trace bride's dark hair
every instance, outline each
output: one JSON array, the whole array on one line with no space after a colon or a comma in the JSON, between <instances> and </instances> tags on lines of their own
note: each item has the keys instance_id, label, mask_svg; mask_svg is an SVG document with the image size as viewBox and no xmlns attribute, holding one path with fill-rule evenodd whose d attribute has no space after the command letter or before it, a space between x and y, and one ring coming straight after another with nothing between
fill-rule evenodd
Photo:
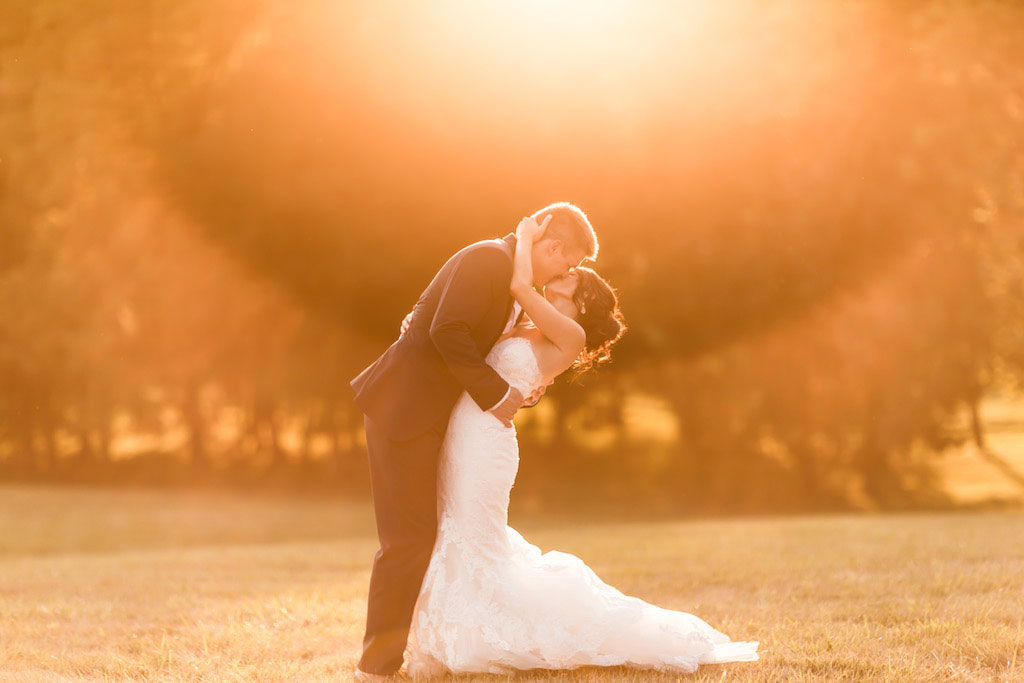
<instances>
[{"instance_id":1,"label":"bride's dark hair","mask_svg":"<svg viewBox=\"0 0 1024 683\"><path fill-rule=\"evenodd\" d=\"M577 374L584 372L595 365L611 360L611 346L618 341L627 329L616 292L607 281L590 268L580 266L575 269L578 274L578 283L572 299L579 312L575 320L583 327L586 334L585 348L576 360L573 366Z\"/></svg>"}]
</instances>

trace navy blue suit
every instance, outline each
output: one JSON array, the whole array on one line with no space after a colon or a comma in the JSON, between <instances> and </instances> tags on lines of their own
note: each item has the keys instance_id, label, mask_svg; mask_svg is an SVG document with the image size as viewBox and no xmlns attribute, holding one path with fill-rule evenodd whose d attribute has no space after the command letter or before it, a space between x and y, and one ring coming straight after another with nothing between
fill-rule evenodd
<instances>
[{"instance_id":1,"label":"navy blue suit","mask_svg":"<svg viewBox=\"0 0 1024 683\"><path fill-rule=\"evenodd\" d=\"M509 390L506 382L483 360L506 325L514 303L510 293L515 237L511 234L502 239L487 240L464 247L444 264L417 301L408 330L351 382L357 403L364 412L371 482L380 547L374 561L370 583L366 631L359 668L369 673L388 674L401 668L413 611L433 547L437 524L437 497L436 482L440 449L451 410L463 390L485 411L497 405Z\"/></svg>"}]
</instances>

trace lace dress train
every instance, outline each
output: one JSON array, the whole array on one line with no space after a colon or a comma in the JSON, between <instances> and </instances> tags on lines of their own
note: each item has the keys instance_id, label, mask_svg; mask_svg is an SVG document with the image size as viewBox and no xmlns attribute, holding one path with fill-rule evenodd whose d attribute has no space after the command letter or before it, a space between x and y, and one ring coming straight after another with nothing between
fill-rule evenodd
<instances>
[{"instance_id":1,"label":"lace dress train","mask_svg":"<svg viewBox=\"0 0 1024 683\"><path fill-rule=\"evenodd\" d=\"M438 482L439 522L437 539L414 612L407 657L409 675L420 677L452 672L506 673L523 669L625 665L669 671L693 672L700 664L757 660L757 642L734 642L693 614L665 609L625 594L605 583L577 556L555 550L543 553L507 524L509 497L518 469L518 447L514 429L505 428L492 414L481 411L467 394L462 395L454 408L442 448ZM514 336L495 345L486 361L525 396L543 381L529 339Z\"/></svg>"}]
</instances>

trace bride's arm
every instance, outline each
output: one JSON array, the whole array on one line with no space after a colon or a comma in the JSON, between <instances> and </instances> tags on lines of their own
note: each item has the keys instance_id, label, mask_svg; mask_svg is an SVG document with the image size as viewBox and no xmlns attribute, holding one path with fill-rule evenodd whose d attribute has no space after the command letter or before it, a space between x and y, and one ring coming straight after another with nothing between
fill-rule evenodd
<instances>
[{"instance_id":1,"label":"bride's arm","mask_svg":"<svg viewBox=\"0 0 1024 683\"><path fill-rule=\"evenodd\" d=\"M561 313L533 287L532 247L547 226L550 216L539 227L533 218L524 218L517 229L517 241L510 291L539 331L570 359L574 359L583 350L585 343L585 331L576 321Z\"/></svg>"}]
</instances>

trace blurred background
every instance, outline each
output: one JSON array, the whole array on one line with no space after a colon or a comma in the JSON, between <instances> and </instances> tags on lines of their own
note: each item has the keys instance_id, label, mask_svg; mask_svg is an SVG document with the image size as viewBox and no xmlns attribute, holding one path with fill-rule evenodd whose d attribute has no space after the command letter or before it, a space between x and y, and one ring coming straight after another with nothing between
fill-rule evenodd
<instances>
[{"instance_id":1,"label":"blurred background","mask_svg":"<svg viewBox=\"0 0 1024 683\"><path fill-rule=\"evenodd\" d=\"M539 406L516 417L523 457L512 506L534 511L581 510L702 513L1020 504L1024 487L1024 6L1014 2L662 1L332 0L35 0L0 4L0 477L8 482L255 489L369 499L362 425L347 382L395 339L399 323L441 263L466 243L511 233L520 217L553 201L570 200L586 210L602 241L597 267L619 290L630 329L609 365L573 381L559 379Z\"/></svg>"}]
</instances>

